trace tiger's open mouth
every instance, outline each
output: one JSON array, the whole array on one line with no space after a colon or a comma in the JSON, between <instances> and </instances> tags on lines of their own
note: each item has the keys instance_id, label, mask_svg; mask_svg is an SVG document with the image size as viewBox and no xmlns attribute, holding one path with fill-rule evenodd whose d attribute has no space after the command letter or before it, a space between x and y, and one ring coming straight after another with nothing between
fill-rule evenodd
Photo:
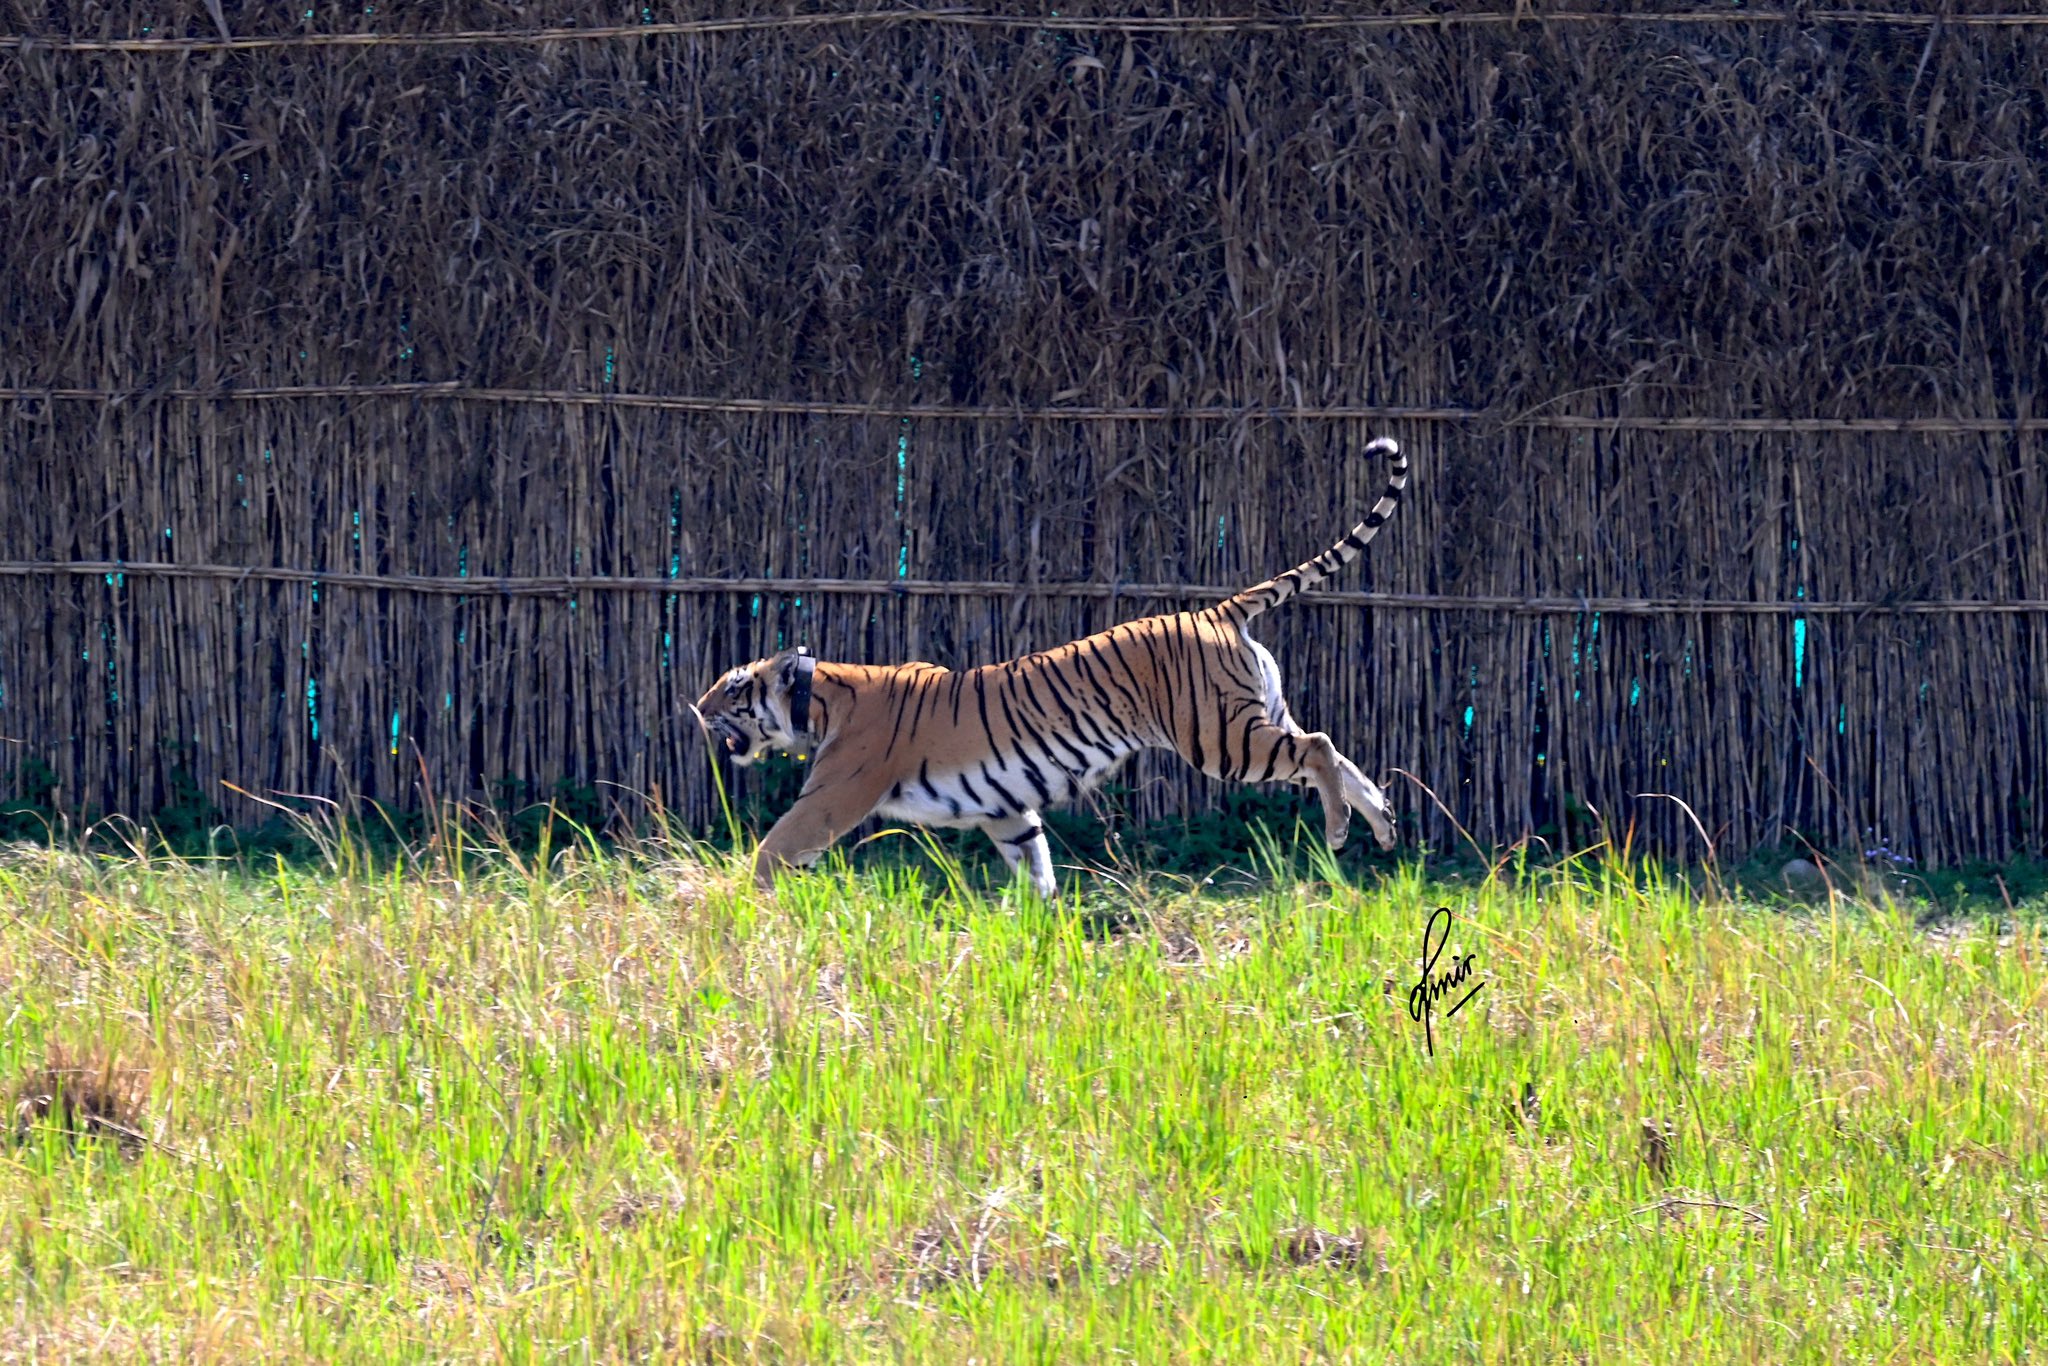
<instances>
[{"instance_id":1,"label":"tiger's open mouth","mask_svg":"<svg viewBox=\"0 0 2048 1366\"><path fill-rule=\"evenodd\" d=\"M737 724L723 717L713 719L711 726L714 734L722 742L729 756L736 762L745 763L751 759L756 737L749 734Z\"/></svg>"}]
</instances>

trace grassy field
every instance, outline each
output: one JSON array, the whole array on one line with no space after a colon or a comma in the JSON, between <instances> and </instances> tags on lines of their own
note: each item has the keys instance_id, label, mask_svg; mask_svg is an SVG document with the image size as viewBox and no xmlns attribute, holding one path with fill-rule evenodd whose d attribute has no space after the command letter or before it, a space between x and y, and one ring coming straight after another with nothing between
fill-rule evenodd
<instances>
[{"instance_id":1,"label":"grassy field","mask_svg":"<svg viewBox=\"0 0 2048 1366\"><path fill-rule=\"evenodd\" d=\"M1740 905L1599 864L1454 884L1407 872L1361 887L1280 875L1236 887L1094 885L1057 913L883 869L802 877L763 905L718 861L574 852L393 872L341 852L331 867L255 869L17 849L0 861L0 1079L15 1141L0 1145L0 1360L732 1359L794 1361L2023 1360L2048 1326L2043 916L1922 929L1899 908L1838 900L1801 907ZM1439 973L1468 952L1479 995L1425 1034L1409 1010L1426 918L1440 905L1455 916Z\"/></svg>"}]
</instances>

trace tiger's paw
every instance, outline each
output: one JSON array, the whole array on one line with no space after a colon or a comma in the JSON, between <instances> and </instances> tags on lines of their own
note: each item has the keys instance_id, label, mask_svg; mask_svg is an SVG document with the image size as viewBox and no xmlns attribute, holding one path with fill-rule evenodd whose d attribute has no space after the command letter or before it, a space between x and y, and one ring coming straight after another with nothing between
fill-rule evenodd
<instances>
[{"instance_id":1,"label":"tiger's paw","mask_svg":"<svg viewBox=\"0 0 2048 1366\"><path fill-rule=\"evenodd\" d=\"M1362 779L1367 802L1358 809L1364 815L1381 850L1391 850L1397 842L1394 814L1383 790L1369 779Z\"/></svg>"}]
</instances>

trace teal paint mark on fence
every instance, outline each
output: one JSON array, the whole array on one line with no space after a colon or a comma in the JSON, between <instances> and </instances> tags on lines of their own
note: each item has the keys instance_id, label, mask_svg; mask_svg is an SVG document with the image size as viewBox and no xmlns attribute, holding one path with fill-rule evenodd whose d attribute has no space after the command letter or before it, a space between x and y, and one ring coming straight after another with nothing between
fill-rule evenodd
<instances>
[{"instance_id":1,"label":"teal paint mark on fence","mask_svg":"<svg viewBox=\"0 0 2048 1366\"><path fill-rule=\"evenodd\" d=\"M400 713L395 710L391 720L391 737L390 752L394 757L398 752L401 727Z\"/></svg>"},{"instance_id":2,"label":"teal paint mark on fence","mask_svg":"<svg viewBox=\"0 0 2048 1366\"><path fill-rule=\"evenodd\" d=\"M1639 679L1632 678L1630 701L1632 707L1637 705L1639 701L1641 693L1640 683Z\"/></svg>"},{"instance_id":3,"label":"teal paint mark on fence","mask_svg":"<svg viewBox=\"0 0 2048 1366\"><path fill-rule=\"evenodd\" d=\"M902 526L907 484L907 464L909 448L909 418L900 420L904 431L900 433L897 448L896 518L899 530L899 553L897 571L898 577L907 577L907 537Z\"/></svg>"},{"instance_id":4,"label":"teal paint mark on fence","mask_svg":"<svg viewBox=\"0 0 2048 1366\"><path fill-rule=\"evenodd\" d=\"M444 692L444 710L452 710L452 693Z\"/></svg>"},{"instance_id":5,"label":"teal paint mark on fence","mask_svg":"<svg viewBox=\"0 0 2048 1366\"><path fill-rule=\"evenodd\" d=\"M1593 668L1592 659L1593 642L1597 639L1598 614L1594 612L1590 629L1587 633L1582 652L1580 630L1575 624L1573 637L1572 662L1574 687L1573 701L1582 700L1583 693L1579 681L1581 670L1589 671Z\"/></svg>"},{"instance_id":6,"label":"teal paint mark on fence","mask_svg":"<svg viewBox=\"0 0 2048 1366\"><path fill-rule=\"evenodd\" d=\"M608 346L606 351L605 358L604 385L609 386L613 383L616 369L614 350Z\"/></svg>"},{"instance_id":7,"label":"teal paint mark on fence","mask_svg":"<svg viewBox=\"0 0 2048 1366\"><path fill-rule=\"evenodd\" d=\"M309 720L312 740L319 740L319 723L317 709L318 688L316 679L309 677L306 689L306 696L309 714Z\"/></svg>"},{"instance_id":8,"label":"teal paint mark on fence","mask_svg":"<svg viewBox=\"0 0 2048 1366\"><path fill-rule=\"evenodd\" d=\"M1588 673L1597 671L1597 641L1601 622L1599 612L1595 611L1592 617L1587 639L1586 654L1586 669ZM1575 701L1579 695L1575 689Z\"/></svg>"},{"instance_id":9,"label":"teal paint mark on fence","mask_svg":"<svg viewBox=\"0 0 2048 1366\"><path fill-rule=\"evenodd\" d=\"M1838 714L1838 734L1846 734L1846 704L1841 704Z\"/></svg>"},{"instance_id":10,"label":"teal paint mark on fence","mask_svg":"<svg viewBox=\"0 0 2048 1366\"><path fill-rule=\"evenodd\" d=\"M1463 722L1465 731L1469 733L1474 723L1475 715L1475 708L1469 705L1464 712Z\"/></svg>"},{"instance_id":11,"label":"teal paint mark on fence","mask_svg":"<svg viewBox=\"0 0 2048 1366\"><path fill-rule=\"evenodd\" d=\"M1226 518L1223 514L1218 516L1218 534L1217 547L1219 551L1223 550L1225 545L1225 534Z\"/></svg>"},{"instance_id":12,"label":"teal paint mark on fence","mask_svg":"<svg viewBox=\"0 0 2048 1366\"><path fill-rule=\"evenodd\" d=\"M751 616L756 619L760 616L761 596L757 594L752 597Z\"/></svg>"},{"instance_id":13,"label":"teal paint mark on fence","mask_svg":"<svg viewBox=\"0 0 2048 1366\"><path fill-rule=\"evenodd\" d=\"M1803 665L1806 648L1807 624L1805 617L1795 617L1793 624L1793 635L1795 659L1795 689L1803 688ZM1803 585L1795 587L1795 598L1802 600L1806 597L1806 591ZM1796 551L1799 543L1796 539L1792 542L1792 548Z\"/></svg>"}]
</instances>

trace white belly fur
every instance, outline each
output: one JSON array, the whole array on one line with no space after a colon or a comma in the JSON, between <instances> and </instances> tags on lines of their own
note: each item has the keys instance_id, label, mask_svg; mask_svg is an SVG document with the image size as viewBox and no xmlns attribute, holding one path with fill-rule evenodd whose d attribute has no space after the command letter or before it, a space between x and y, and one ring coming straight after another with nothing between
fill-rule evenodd
<instances>
[{"instance_id":1,"label":"white belly fur","mask_svg":"<svg viewBox=\"0 0 2048 1366\"><path fill-rule=\"evenodd\" d=\"M1009 797L1027 811L1072 800L1098 783L1138 748L1134 745L1122 753L1093 765L1083 774L1037 761L1038 780L1051 791L1049 800L1041 796L1022 760L1013 753L974 767L965 774L929 772L924 783L914 777L898 784L875 809L876 815L933 827L970 827L1000 816L1017 814Z\"/></svg>"}]
</instances>

